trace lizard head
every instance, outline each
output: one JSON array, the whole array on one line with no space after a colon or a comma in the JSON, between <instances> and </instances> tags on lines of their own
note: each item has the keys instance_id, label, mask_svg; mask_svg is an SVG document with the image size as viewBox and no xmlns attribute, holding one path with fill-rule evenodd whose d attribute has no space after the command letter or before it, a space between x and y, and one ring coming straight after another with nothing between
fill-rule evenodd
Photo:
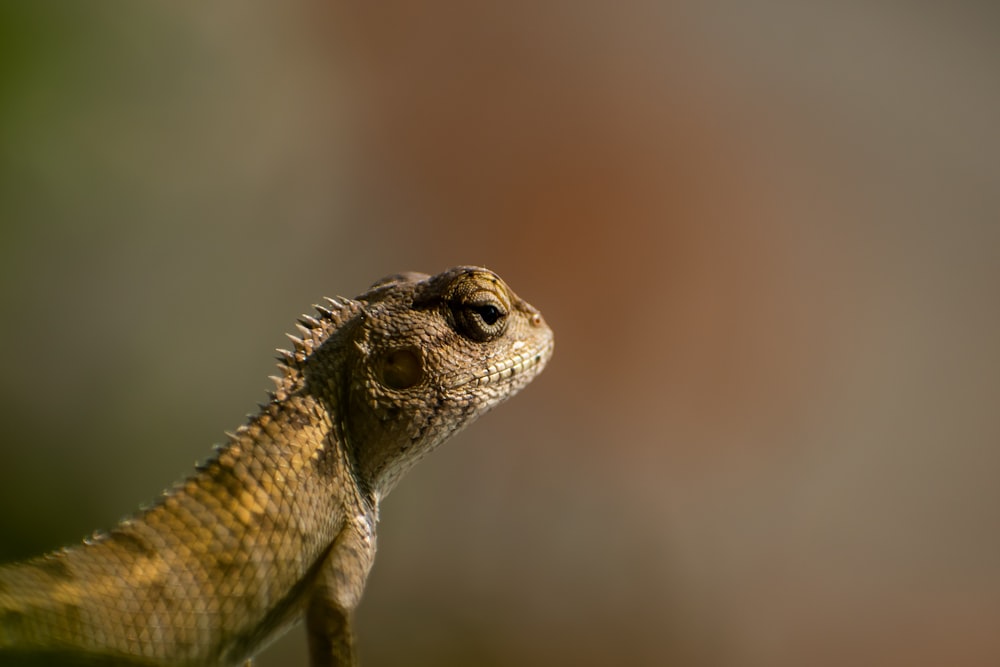
<instances>
[{"instance_id":1,"label":"lizard head","mask_svg":"<svg viewBox=\"0 0 1000 667\"><path fill-rule=\"evenodd\" d=\"M385 277L356 299L349 326L341 327L351 344L342 339L336 348L347 351L337 365L343 368L337 430L341 432L360 480L380 498L385 496L408 469L447 438L523 388L543 369L553 351L553 334L536 309L515 295L496 274L478 267L457 267L434 276L412 273Z\"/></svg>"}]
</instances>

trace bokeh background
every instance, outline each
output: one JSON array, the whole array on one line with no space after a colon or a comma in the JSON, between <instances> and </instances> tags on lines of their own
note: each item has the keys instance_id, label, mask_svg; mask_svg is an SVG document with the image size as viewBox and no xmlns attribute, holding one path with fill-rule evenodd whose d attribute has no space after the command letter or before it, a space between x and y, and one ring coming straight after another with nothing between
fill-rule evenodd
<instances>
[{"instance_id":1,"label":"bokeh background","mask_svg":"<svg viewBox=\"0 0 1000 667\"><path fill-rule=\"evenodd\" d=\"M274 355L298 315L325 295L354 295L383 274L471 263L491 267L543 312L558 335L554 362L532 387L416 468L383 505L379 556L358 618L365 665L1000 665L1000 132L1000 21L991 3L736 2L284 3L100 1L83 4L26 0L0 3L0 560L20 558L69 543L113 522L185 473L265 395ZM259 657L261 667L305 663L300 629Z\"/></svg>"}]
</instances>

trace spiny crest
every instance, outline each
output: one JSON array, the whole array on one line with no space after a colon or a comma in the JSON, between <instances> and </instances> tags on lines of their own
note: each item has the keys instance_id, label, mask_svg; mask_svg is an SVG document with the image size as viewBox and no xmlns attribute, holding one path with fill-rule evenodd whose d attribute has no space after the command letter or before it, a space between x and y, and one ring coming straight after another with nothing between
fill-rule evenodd
<instances>
[{"instance_id":1,"label":"spiny crest","mask_svg":"<svg viewBox=\"0 0 1000 667\"><path fill-rule=\"evenodd\" d=\"M278 362L283 378L287 378L296 371L309 355L317 348L335 331L359 312L361 308L360 302L343 297L332 298L324 297L329 307L321 305L314 305L318 317L306 314L299 317L296 327L300 335L286 334L293 344L292 350L278 349ZM272 377L280 391L282 385L280 379Z\"/></svg>"}]
</instances>

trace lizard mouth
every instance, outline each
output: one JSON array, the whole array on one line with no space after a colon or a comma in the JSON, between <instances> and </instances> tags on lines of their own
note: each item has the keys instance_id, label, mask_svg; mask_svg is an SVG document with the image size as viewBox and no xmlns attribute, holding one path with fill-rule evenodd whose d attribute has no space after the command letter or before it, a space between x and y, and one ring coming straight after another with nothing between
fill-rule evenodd
<instances>
[{"instance_id":1,"label":"lizard mouth","mask_svg":"<svg viewBox=\"0 0 1000 667\"><path fill-rule=\"evenodd\" d=\"M513 349L515 353L496 363L492 363L483 368L477 370L470 376L449 386L449 390L468 386L477 387L487 385L519 383L524 384L541 372L551 357L554 347L554 341L550 336L541 346L533 349L525 349L526 344L523 340L515 342Z\"/></svg>"}]
</instances>

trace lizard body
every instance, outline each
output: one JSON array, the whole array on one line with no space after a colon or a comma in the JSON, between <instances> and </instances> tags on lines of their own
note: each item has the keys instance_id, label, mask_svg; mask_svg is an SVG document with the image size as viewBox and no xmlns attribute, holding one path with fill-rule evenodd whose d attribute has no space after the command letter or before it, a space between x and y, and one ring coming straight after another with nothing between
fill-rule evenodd
<instances>
[{"instance_id":1,"label":"lizard body","mask_svg":"<svg viewBox=\"0 0 1000 667\"><path fill-rule=\"evenodd\" d=\"M43 664L230 665L247 660L294 623L306 619L311 665L356 665L350 621L373 560L379 503L411 466L466 425L525 386L541 371L551 355L554 338L536 309L517 297L494 273L474 267L458 267L434 276L406 274L384 278L358 298L332 300L313 317L302 317L292 351L281 351L276 387L267 403L191 476L170 490L154 505L80 545L0 568L0 660L29 657Z\"/></svg>"}]
</instances>

